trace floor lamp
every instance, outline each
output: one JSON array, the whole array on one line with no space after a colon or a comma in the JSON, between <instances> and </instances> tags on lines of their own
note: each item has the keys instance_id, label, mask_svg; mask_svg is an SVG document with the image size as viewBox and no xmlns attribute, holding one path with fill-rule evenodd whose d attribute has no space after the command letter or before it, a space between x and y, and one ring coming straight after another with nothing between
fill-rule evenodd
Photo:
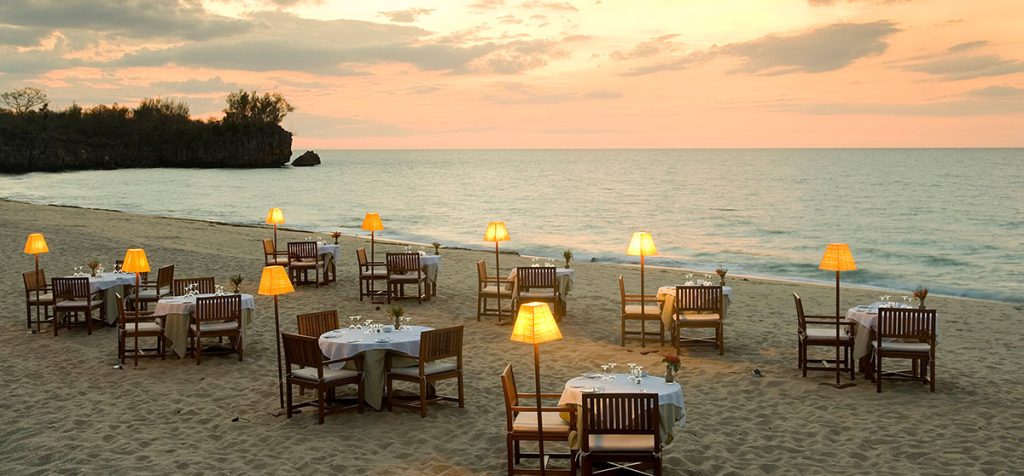
<instances>
[{"instance_id":1,"label":"floor lamp","mask_svg":"<svg viewBox=\"0 0 1024 476\"><path fill-rule=\"evenodd\" d=\"M134 345L134 366L138 365L139 346L138 341L139 336L138 327L140 316L140 302L139 298L140 278L140 273L146 273L150 272L150 266L146 255L143 249L135 248L137 249L128 249L124 257L122 267L122 271L135 274L135 300L134 304L135 312L134 336L135 340ZM158 295L160 290L157 290Z\"/></svg>"},{"instance_id":2,"label":"floor lamp","mask_svg":"<svg viewBox=\"0 0 1024 476\"><path fill-rule=\"evenodd\" d=\"M840 374L839 358L840 352L838 343L840 338L840 275L841 271L852 271L857 269L848 244L844 243L829 243L827 246L819 266L820 270L834 271L836 280L836 305L835 309L836 323L836 387L840 386Z\"/></svg>"},{"instance_id":3,"label":"floor lamp","mask_svg":"<svg viewBox=\"0 0 1024 476\"><path fill-rule=\"evenodd\" d=\"M634 232L627 249L626 254L630 256L640 256L641 275L640 279L641 285L641 315L645 317L646 307L645 278L645 256L653 256L658 253L649 232ZM641 319L641 339L642 347L646 347L645 328L646 319Z\"/></svg>"},{"instance_id":4,"label":"floor lamp","mask_svg":"<svg viewBox=\"0 0 1024 476\"><path fill-rule=\"evenodd\" d=\"M370 261L371 275L375 275L375 268L376 264L375 255L375 232L384 230L384 228L379 213L373 212L368 212L364 217L360 229L371 232L371 256ZM371 303L376 297L376 293L374 285L376 279L370 279L369 285L371 296Z\"/></svg>"},{"instance_id":5,"label":"floor lamp","mask_svg":"<svg viewBox=\"0 0 1024 476\"><path fill-rule=\"evenodd\" d=\"M282 209L277 207L269 209L265 222L265 223L274 225L274 248L275 254L278 250L277 229L278 225L283 225L285 221ZM276 253L274 257L276 260Z\"/></svg>"},{"instance_id":6,"label":"floor lamp","mask_svg":"<svg viewBox=\"0 0 1024 476\"><path fill-rule=\"evenodd\" d=\"M484 237L484 241L494 242L495 246L495 257L496 269L495 273L496 281L496 286L498 289L498 301L497 310L498 320L500 323L502 314L501 295L501 282L500 261L499 242L511 240L504 221L493 221L488 224Z\"/></svg>"},{"instance_id":7,"label":"floor lamp","mask_svg":"<svg viewBox=\"0 0 1024 476\"><path fill-rule=\"evenodd\" d=\"M530 302L520 306L511 337L511 341L533 344L535 375L535 389L536 397L538 434L540 474L545 475L543 427L540 376L540 357L539 344L562 339L560 331L550 309L546 303L536 302Z\"/></svg>"},{"instance_id":8,"label":"floor lamp","mask_svg":"<svg viewBox=\"0 0 1024 476\"><path fill-rule=\"evenodd\" d=\"M35 279L36 329L37 333L41 332L39 311L40 305L40 288L44 288L46 283L40 282L39 267L39 254L48 253L48 247L43 234L39 233L31 233L27 238L24 248L24 253L29 254L34 256L35 268ZM53 325L56 326L56 317ZM29 326L31 329L31 322Z\"/></svg>"},{"instance_id":9,"label":"floor lamp","mask_svg":"<svg viewBox=\"0 0 1024 476\"><path fill-rule=\"evenodd\" d=\"M266 266L263 269L257 294L273 296L274 302L275 328L275 346L277 357L280 407L284 409L283 370L282 372L281 352L278 295L294 292L294 288L288 275L283 266Z\"/></svg>"}]
</instances>

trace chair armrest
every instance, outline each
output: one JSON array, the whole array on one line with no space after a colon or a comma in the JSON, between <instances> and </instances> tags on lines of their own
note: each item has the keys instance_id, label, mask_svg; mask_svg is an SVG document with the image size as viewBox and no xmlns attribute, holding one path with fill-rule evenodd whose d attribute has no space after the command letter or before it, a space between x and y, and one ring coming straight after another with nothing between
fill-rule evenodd
<instances>
[{"instance_id":1,"label":"chair armrest","mask_svg":"<svg viewBox=\"0 0 1024 476\"><path fill-rule=\"evenodd\" d=\"M805 319L821 319L832 320L845 319L845 317L830 315L813 315L805 314Z\"/></svg>"},{"instance_id":2,"label":"chair armrest","mask_svg":"<svg viewBox=\"0 0 1024 476\"><path fill-rule=\"evenodd\" d=\"M576 413L575 407L567 405L566 406L546 407L542 407L538 410L545 413L556 412L566 412L572 414ZM511 411L522 412L537 412L538 408L534 406L511 406Z\"/></svg>"},{"instance_id":3,"label":"chair armrest","mask_svg":"<svg viewBox=\"0 0 1024 476\"><path fill-rule=\"evenodd\" d=\"M660 299L655 295L626 295L624 300L627 302L639 302L643 301L650 302L663 302L665 299Z\"/></svg>"},{"instance_id":4,"label":"chair armrest","mask_svg":"<svg viewBox=\"0 0 1024 476\"><path fill-rule=\"evenodd\" d=\"M561 398L561 394L555 393L541 393L539 398ZM536 398L538 394L532 393L520 393L516 395L519 398Z\"/></svg>"},{"instance_id":5,"label":"chair armrest","mask_svg":"<svg viewBox=\"0 0 1024 476\"><path fill-rule=\"evenodd\" d=\"M819 320L817 319L805 319L806 324L827 325L847 325L845 326L856 324L852 321L848 321L844 319L840 320L834 319Z\"/></svg>"}]
</instances>

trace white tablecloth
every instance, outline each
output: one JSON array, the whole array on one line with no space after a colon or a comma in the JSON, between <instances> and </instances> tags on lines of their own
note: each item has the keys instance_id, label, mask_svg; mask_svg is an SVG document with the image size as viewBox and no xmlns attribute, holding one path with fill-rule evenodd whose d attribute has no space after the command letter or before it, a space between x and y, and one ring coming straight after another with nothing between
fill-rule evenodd
<instances>
[{"instance_id":1,"label":"white tablecloth","mask_svg":"<svg viewBox=\"0 0 1024 476\"><path fill-rule=\"evenodd\" d=\"M108 324L112 325L116 323L118 319L118 313L115 293L127 299L126 290L125 286L134 286L135 280L135 273L117 273L109 272L100 274L95 277L89 277L90 293L95 293L102 292L104 301L105 313L105 320Z\"/></svg>"},{"instance_id":2,"label":"white tablecloth","mask_svg":"<svg viewBox=\"0 0 1024 476\"><path fill-rule=\"evenodd\" d=\"M322 256L326 254L331 254L331 259L336 264L340 250L340 245L320 242L317 246L318 248L318 254Z\"/></svg>"},{"instance_id":3,"label":"white tablecloth","mask_svg":"<svg viewBox=\"0 0 1024 476\"><path fill-rule=\"evenodd\" d=\"M199 294L201 295L188 297L180 296L174 296L163 298L157 302L153 313L154 317L164 317L164 331L167 341L167 348L180 358L185 358L187 350L189 325L191 321L191 316L194 311L197 297L204 297L215 296L211 294ZM242 326L241 330L243 345L245 344L245 334L247 326L252 323L255 307L255 302L253 296L249 294L241 294L242 320Z\"/></svg>"},{"instance_id":4,"label":"white tablecloth","mask_svg":"<svg viewBox=\"0 0 1024 476\"><path fill-rule=\"evenodd\" d=\"M662 320L667 329L671 327L674 310L674 302L676 289L676 285L658 287L657 296L658 300L663 300L662 315ZM733 290L730 286L723 286L723 314L722 319L725 320L732 298Z\"/></svg>"},{"instance_id":5,"label":"white tablecloth","mask_svg":"<svg viewBox=\"0 0 1024 476\"><path fill-rule=\"evenodd\" d=\"M873 333L877 327L878 307L885 307L909 308L910 306L902 303L884 302L876 302L869 305L860 305L849 309L846 315L846 318L857 323L854 339L854 361L858 362L868 354L870 350L870 344L873 338Z\"/></svg>"},{"instance_id":6,"label":"white tablecloth","mask_svg":"<svg viewBox=\"0 0 1024 476\"><path fill-rule=\"evenodd\" d=\"M559 292L563 297L563 298L569 294L573 288L574 278L574 270L570 268L556 268L556 283ZM512 268L508 276L509 282L510 280L509 289L513 289L517 272L517 268Z\"/></svg>"},{"instance_id":7,"label":"white tablecloth","mask_svg":"<svg viewBox=\"0 0 1024 476\"><path fill-rule=\"evenodd\" d=\"M319 345L323 354L331 360L349 358L362 353L364 360L364 401L372 407L379 410L382 406L383 395L386 382L384 372L386 352L396 352L413 358L418 357L421 332L433 329L425 326L404 326L406 330L369 334L365 334L365 329L352 329L344 328L338 331L327 332L319 337ZM341 368L343 364L331 364L332 370ZM407 359L401 367L415 362ZM387 342L378 342L386 338Z\"/></svg>"},{"instance_id":8,"label":"white tablecloth","mask_svg":"<svg viewBox=\"0 0 1024 476\"><path fill-rule=\"evenodd\" d=\"M558 405L565 405L569 404L581 406L585 389L598 388L600 393L657 393L659 398L659 410L661 437L664 445L670 444L673 438L673 431L676 426L682 429L685 425L685 405L682 387L678 382L669 384L665 382L663 377L651 375L644 377L640 384L631 383L625 374L616 374L616 380L602 381L598 378L578 377L567 380ZM570 441L574 447L578 447L577 441ZM577 428L583 423L579 420ZM583 414L577 413L580 418Z\"/></svg>"}]
</instances>

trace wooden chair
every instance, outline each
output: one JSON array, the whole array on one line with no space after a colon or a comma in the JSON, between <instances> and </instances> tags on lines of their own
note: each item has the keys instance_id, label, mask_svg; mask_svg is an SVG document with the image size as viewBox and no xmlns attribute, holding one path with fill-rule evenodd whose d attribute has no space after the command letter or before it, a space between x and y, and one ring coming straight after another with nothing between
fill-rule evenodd
<instances>
[{"instance_id":1,"label":"wooden chair","mask_svg":"<svg viewBox=\"0 0 1024 476\"><path fill-rule=\"evenodd\" d=\"M214 294L216 285L214 277L201 277L197 278L193 278L173 279L173 295L178 296L183 296L185 293L188 286L196 283L198 292L202 294Z\"/></svg>"},{"instance_id":2,"label":"wooden chair","mask_svg":"<svg viewBox=\"0 0 1024 476\"><path fill-rule=\"evenodd\" d=\"M551 305L556 320L560 321L563 314L562 300L558 290L555 267L517 267L515 276L513 309L518 309L522 303L531 302L545 302Z\"/></svg>"},{"instance_id":3,"label":"wooden chair","mask_svg":"<svg viewBox=\"0 0 1024 476\"><path fill-rule=\"evenodd\" d=\"M237 352L239 361L243 361L244 347L242 334L241 295L231 294L233 295L200 297L196 301L195 310L192 315L189 333L193 355L196 360L196 364L200 365L203 352L201 339L207 337L229 338L232 345L230 352Z\"/></svg>"},{"instance_id":4,"label":"wooden chair","mask_svg":"<svg viewBox=\"0 0 1024 476\"><path fill-rule=\"evenodd\" d=\"M627 336L639 336L643 348L647 342L646 331L646 322L655 320L659 329L659 345L664 345L665 330L657 295L626 294L623 276L619 274L618 281L620 292L620 308L621 316L620 345L624 347ZM627 331L627 321L640 321L640 331Z\"/></svg>"},{"instance_id":5,"label":"wooden chair","mask_svg":"<svg viewBox=\"0 0 1024 476\"><path fill-rule=\"evenodd\" d=\"M148 284L141 284L139 292L138 301L142 306L142 310L148 308L149 303L156 303L162 298L173 295L174 277L174 265L169 265L158 269L156 282ZM135 295L129 295L128 300L134 301Z\"/></svg>"},{"instance_id":6,"label":"wooden chair","mask_svg":"<svg viewBox=\"0 0 1024 476\"><path fill-rule=\"evenodd\" d=\"M411 408L419 408L422 417L426 417L427 409L426 404L428 386L439 380L457 379L458 387L458 397L432 395L432 400L441 400L456 401L461 409L465 407L463 371L463 326L452 327L422 332L420 342L417 367L392 368L393 353L388 353L386 361L388 404L389 412L396 406ZM394 380L416 383L419 387L419 404L395 402ZM440 362L444 359L455 359L455 362Z\"/></svg>"},{"instance_id":7,"label":"wooden chair","mask_svg":"<svg viewBox=\"0 0 1024 476\"><path fill-rule=\"evenodd\" d=\"M324 311L311 313L301 314L297 316L297 327L299 335L319 338L323 334L329 331L335 330L340 328L339 318L335 309L328 311Z\"/></svg>"},{"instance_id":8,"label":"wooden chair","mask_svg":"<svg viewBox=\"0 0 1024 476\"><path fill-rule=\"evenodd\" d=\"M161 360L165 360L165 334L161 323L153 319L151 312L133 311L128 311L125 306L125 299L119 294L115 292L118 315L118 357L122 365L124 365L127 351L132 351L134 359L134 366L138 365L139 356L144 351L155 351L160 356ZM140 349L139 344L139 337L143 338L152 337L156 338L157 345L156 349ZM134 339L134 346L130 349L126 348L129 337Z\"/></svg>"},{"instance_id":9,"label":"wooden chair","mask_svg":"<svg viewBox=\"0 0 1024 476\"><path fill-rule=\"evenodd\" d=\"M928 383L931 392L935 392L935 365L937 312L933 309L919 309L887 308L883 307L878 309L877 326L873 343L874 377L877 393L881 392L882 378L916 380ZM910 372L902 371L883 372L882 362L884 357L902 359L909 359L913 361L913 368Z\"/></svg>"},{"instance_id":10,"label":"wooden chair","mask_svg":"<svg viewBox=\"0 0 1024 476\"><path fill-rule=\"evenodd\" d=\"M423 288L426 278L421 266L419 253L386 253L387 291L387 301L390 305L391 300L405 297L405 285L415 284L417 288L417 301L422 304L423 294Z\"/></svg>"},{"instance_id":11,"label":"wooden chair","mask_svg":"<svg viewBox=\"0 0 1024 476\"><path fill-rule=\"evenodd\" d=\"M387 281L388 276L385 262L372 262L368 261L365 248L358 248L356 251L358 263L360 288L359 293L360 302L365 297L373 298L377 293L375 289L375 281Z\"/></svg>"},{"instance_id":12,"label":"wooden chair","mask_svg":"<svg viewBox=\"0 0 1024 476\"><path fill-rule=\"evenodd\" d=\"M609 393L605 394L583 394L582 411L581 451L582 455L582 475L594 475L593 466L594 462L635 463L648 463L653 465L653 475L660 476L662 471L662 453L659 424L659 403L657 394L627 393Z\"/></svg>"},{"instance_id":13,"label":"wooden chair","mask_svg":"<svg viewBox=\"0 0 1024 476\"><path fill-rule=\"evenodd\" d=\"M313 270L315 273L315 281L311 283L318 288L320 284L320 270L323 263L318 252L317 243L314 241L305 241L301 242L288 242L287 249L288 269L293 283L298 284L311 284L308 278L308 271Z\"/></svg>"},{"instance_id":14,"label":"wooden chair","mask_svg":"<svg viewBox=\"0 0 1024 476\"><path fill-rule=\"evenodd\" d=\"M507 287L513 282L509 279L498 276L488 276L487 274L485 261L481 260L477 262L478 282L477 319L479 322L482 316L496 316L500 324L502 317L512 317L512 290ZM502 309L499 302L496 307L488 307L488 300L498 300L507 301L509 307L507 311Z\"/></svg>"},{"instance_id":15,"label":"wooden chair","mask_svg":"<svg viewBox=\"0 0 1024 476\"><path fill-rule=\"evenodd\" d=\"M262 239L264 258L265 262L264 266L280 266L287 267L289 264L287 251L279 251L275 249L274 240L269 238Z\"/></svg>"},{"instance_id":16,"label":"wooden chair","mask_svg":"<svg viewBox=\"0 0 1024 476\"><path fill-rule=\"evenodd\" d=\"M286 412L289 420L297 408L316 405L318 412L318 424L323 424L327 413L333 413L353 407L335 407L329 410L326 405L326 396L338 386L353 384L357 386L358 398L358 411L362 414L364 407L364 391L362 367L364 355L360 354L347 359L325 360L318 343L319 338L285 333L281 333L286 363ZM292 385L297 385L301 388L315 389L317 398L315 402L311 401L293 405ZM339 369L330 369L328 365L354 360L357 370ZM293 369L293 365L300 368Z\"/></svg>"},{"instance_id":17,"label":"wooden chair","mask_svg":"<svg viewBox=\"0 0 1024 476\"><path fill-rule=\"evenodd\" d=\"M836 365L840 366L839 371L850 373L851 379L855 379L855 364L852 360L853 348L854 322L836 316L816 315L805 315L802 300L798 294L793 294L798 320L798 366L801 370L803 377L807 377L807 370L813 370L836 371ZM820 365L812 365L808 358L808 348L814 346L832 348L841 347L843 351L842 361L838 362L833 359L815 359L815 363L820 363ZM836 329L839 325L839 341L836 340ZM828 326L826 327L809 327L809 325L816 326Z\"/></svg>"},{"instance_id":18,"label":"wooden chair","mask_svg":"<svg viewBox=\"0 0 1024 476\"><path fill-rule=\"evenodd\" d=\"M537 458L538 453L525 453L521 451L520 445L522 441L539 441L537 405L522 405L519 399L530 399L535 400L538 396L534 393L518 393L511 363L505 367L501 375L506 414L506 439L508 474L541 474L539 469L516 468L522 457ZM577 414L575 405L541 407L543 427L543 440L568 443L571 433L576 431ZM557 474L576 475L576 451L570 447L568 453L550 453L545 450L545 455L555 458L569 458L571 467L567 470L546 469L545 474ZM556 393L549 393L539 396L543 399L559 399L561 395ZM560 417L561 412L568 414L568 423Z\"/></svg>"},{"instance_id":19,"label":"wooden chair","mask_svg":"<svg viewBox=\"0 0 1024 476\"><path fill-rule=\"evenodd\" d=\"M55 304L54 306L55 316L53 328L54 336L58 336L58 329L61 325L61 320L66 321L68 312L74 314L77 322L77 316L80 312L85 314L85 324L89 335L91 335L93 328L94 310L97 318L102 322L105 316L105 308L103 299L100 293L93 294L90 290L89 277L84 277L52 278L52 290ZM59 317L56 313L63 313L63 317Z\"/></svg>"},{"instance_id":20,"label":"wooden chair","mask_svg":"<svg viewBox=\"0 0 1024 476\"><path fill-rule=\"evenodd\" d=\"M724 337L723 318L724 312L723 289L721 285L716 286L677 286L675 295L672 336L677 355L682 344L703 344L714 345L718 350L720 355L724 355ZM681 330L690 328L710 328L715 330L715 339L703 338L684 337Z\"/></svg>"},{"instance_id":21,"label":"wooden chair","mask_svg":"<svg viewBox=\"0 0 1024 476\"><path fill-rule=\"evenodd\" d=\"M26 307L26 318L27 328L31 329L34 322L38 331L43 321L49 320L53 317L51 312L54 305L54 298L51 287L46 284L45 270L40 268L37 275L36 271L22 272L25 291ZM35 307L42 307L42 315L33 322L32 312Z\"/></svg>"}]
</instances>

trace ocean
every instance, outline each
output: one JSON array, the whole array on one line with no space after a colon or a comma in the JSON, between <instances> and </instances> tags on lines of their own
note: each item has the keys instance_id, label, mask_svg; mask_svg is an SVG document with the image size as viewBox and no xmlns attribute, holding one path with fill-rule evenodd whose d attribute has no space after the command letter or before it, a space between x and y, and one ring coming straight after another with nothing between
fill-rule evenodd
<instances>
[{"instance_id":1,"label":"ocean","mask_svg":"<svg viewBox=\"0 0 1024 476\"><path fill-rule=\"evenodd\" d=\"M646 259L649 265L682 267L710 272L721 265L736 274L832 283L835 274L816 269L826 242L850 243L859 270L842 274L844 283L910 291L920 284L934 293L1024 303L1024 149L736 149L642 150L486 150L318 151L324 163L318 167L269 169L141 169L0 175L0 197L29 203L67 205L240 224L261 224L269 207L283 207L288 227L367 235L358 228L366 211L380 212L385 225L381 238L492 250L482 239L488 221L505 220L512 238L501 249L559 259L563 249L573 249L577 261L637 262L624 252L633 231L650 231L660 254Z\"/></svg>"}]
</instances>

